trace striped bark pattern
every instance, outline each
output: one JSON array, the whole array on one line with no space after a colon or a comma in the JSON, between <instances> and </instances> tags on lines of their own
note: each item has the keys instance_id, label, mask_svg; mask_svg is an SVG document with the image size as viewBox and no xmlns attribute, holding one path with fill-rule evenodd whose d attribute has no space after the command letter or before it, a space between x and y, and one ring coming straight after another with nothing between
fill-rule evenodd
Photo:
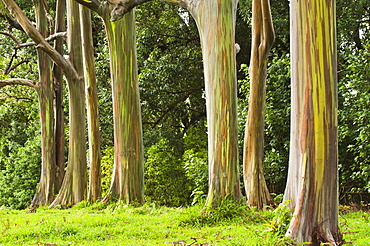
<instances>
[{"instance_id":1,"label":"striped bark pattern","mask_svg":"<svg viewBox=\"0 0 370 246\"><path fill-rule=\"evenodd\" d=\"M200 35L203 57L206 98L208 137L209 177L209 188L208 195L205 206L210 207L217 206L224 199L230 199L239 200L241 196L238 166L238 138L237 115L237 95L236 74L235 51L235 27L237 0L227 0L221 1L205 0L203 1L189 1L188 7L197 24Z\"/></svg>"},{"instance_id":2,"label":"striped bark pattern","mask_svg":"<svg viewBox=\"0 0 370 246\"><path fill-rule=\"evenodd\" d=\"M135 202L140 204L144 202L144 161L142 131L141 112L138 81L138 75L136 57L135 15L134 10L119 20L112 23L108 14L103 17L108 37L110 56L110 62L112 86L114 129L114 147L115 151L114 158L114 166L110 190L107 196L104 200L106 201L112 196L129 203Z\"/></svg>"},{"instance_id":3,"label":"striped bark pattern","mask_svg":"<svg viewBox=\"0 0 370 246\"><path fill-rule=\"evenodd\" d=\"M287 235L291 237L298 242L310 242L314 245L320 245L320 242L325 242L335 245L341 244L341 237L338 226L338 183L337 118L337 89L336 66L336 35L335 12L335 0L319 1L314 0L300 1L295 0L290 2L291 6L291 61L292 95L290 160L287 185L284 199L291 201L290 205L294 213Z\"/></svg>"}]
</instances>

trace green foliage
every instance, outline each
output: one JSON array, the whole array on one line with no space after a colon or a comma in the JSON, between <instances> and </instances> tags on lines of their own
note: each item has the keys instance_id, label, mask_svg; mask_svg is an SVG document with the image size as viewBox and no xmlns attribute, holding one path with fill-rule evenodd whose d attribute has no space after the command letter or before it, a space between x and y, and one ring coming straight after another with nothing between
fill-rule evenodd
<instances>
[{"instance_id":1,"label":"green foliage","mask_svg":"<svg viewBox=\"0 0 370 246\"><path fill-rule=\"evenodd\" d=\"M213 208L206 208L200 212L196 209L190 210L190 213L183 217L179 225L183 227L188 226L195 227L214 226L218 225L232 222L237 223L246 223L250 224L254 223L258 223L262 221L262 217L249 208L247 204L241 204L234 201L225 199L220 204L220 206Z\"/></svg>"},{"instance_id":2,"label":"green foliage","mask_svg":"<svg viewBox=\"0 0 370 246\"><path fill-rule=\"evenodd\" d=\"M291 214L292 212L288 206L288 205L290 201L286 201L282 203L272 212L273 218L267 223L266 223L268 230L266 231L267 235L271 240L275 240L277 241L282 245L284 243L289 241L285 236L286 233L289 227L289 226L292 216Z\"/></svg>"},{"instance_id":3,"label":"green foliage","mask_svg":"<svg viewBox=\"0 0 370 246\"><path fill-rule=\"evenodd\" d=\"M102 194L104 197L109 190L111 184L112 178L112 172L114 164L114 148L115 147L111 146L107 148L103 153L101 161L101 170L102 190Z\"/></svg>"},{"instance_id":4,"label":"green foliage","mask_svg":"<svg viewBox=\"0 0 370 246\"><path fill-rule=\"evenodd\" d=\"M41 161L40 138L38 137L31 141L27 141L24 146L14 144L13 148L4 161L1 166L0 175L0 205L12 208L23 209L29 205L35 192L36 187L38 182L38 178L40 174Z\"/></svg>"},{"instance_id":5,"label":"green foliage","mask_svg":"<svg viewBox=\"0 0 370 246\"><path fill-rule=\"evenodd\" d=\"M27 207L30 203L35 192L35 189L39 179L41 163L41 139L37 114L35 114L35 109L38 106L33 97L28 99L32 101L24 101L6 97L8 98L0 98L0 190L0 206L5 206L20 209ZM12 95L14 91L4 88L8 94ZM28 97L28 95L17 94L20 96Z\"/></svg>"},{"instance_id":6,"label":"green foliage","mask_svg":"<svg viewBox=\"0 0 370 246\"><path fill-rule=\"evenodd\" d=\"M141 100L144 137L144 144L147 148L156 143L162 138L168 139L170 144L179 153L183 151L182 140L184 134L190 126L205 118L205 99L203 98L204 88L202 65L202 56L198 32L194 21L187 11L177 6L173 6L159 2L150 2L137 8L137 40L140 94Z\"/></svg>"},{"instance_id":7,"label":"green foliage","mask_svg":"<svg viewBox=\"0 0 370 246\"><path fill-rule=\"evenodd\" d=\"M185 175L185 171L182 165L181 160L174 152L174 148L168 145L168 140L162 138L158 143L152 146L148 150L148 158L145 164L145 193L147 197L147 201L157 203L155 204L170 206L181 206L189 204L190 195L189 182Z\"/></svg>"},{"instance_id":8,"label":"green foliage","mask_svg":"<svg viewBox=\"0 0 370 246\"><path fill-rule=\"evenodd\" d=\"M70 209L52 210L42 207L37 209L36 213L26 213L26 211L12 210L0 207L0 229L2 233L0 239L0 245L14 245L15 243L23 245L149 245L179 245L183 244L202 245L286 245L278 238L274 238L266 234L258 233L266 229L265 221L273 217L272 211L259 212L249 209L243 205L224 204L224 208L228 209L228 212L219 211L217 216L219 223L201 226L183 223L193 216L199 216L202 209L201 205L185 208L175 208L159 207L152 204L148 204L141 207L134 207L123 204L111 204L107 206L99 204L88 204L78 205ZM369 214L362 211L345 213L340 219L340 228L344 235L346 242L350 242L354 245L367 245L370 225L367 219ZM284 243L290 243L286 239Z\"/></svg>"},{"instance_id":9,"label":"green foliage","mask_svg":"<svg viewBox=\"0 0 370 246\"><path fill-rule=\"evenodd\" d=\"M370 116L368 112L370 97L370 72L368 68L370 65L370 52L369 54L370 43L364 43L365 50L352 51L348 50L345 54L341 54L340 58L342 69L339 78L339 108L338 112L339 128L339 156L340 178L340 184L342 192L370 192L370 164L368 156L370 155Z\"/></svg>"},{"instance_id":10,"label":"green foliage","mask_svg":"<svg viewBox=\"0 0 370 246\"><path fill-rule=\"evenodd\" d=\"M206 127L204 122L200 122L194 126L189 128L184 139L184 148L186 149L183 155L183 164L186 176L190 182L192 194L193 199L192 204L199 202L203 202L206 196L208 188L208 157L207 140Z\"/></svg>"}]
</instances>

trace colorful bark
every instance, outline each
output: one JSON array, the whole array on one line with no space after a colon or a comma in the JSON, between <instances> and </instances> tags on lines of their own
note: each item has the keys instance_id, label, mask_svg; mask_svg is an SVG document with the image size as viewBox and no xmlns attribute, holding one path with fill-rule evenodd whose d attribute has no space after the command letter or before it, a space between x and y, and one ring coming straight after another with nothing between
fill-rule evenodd
<instances>
[{"instance_id":1,"label":"colorful bark","mask_svg":"<svg viewBox=\"0 0 370 246\"><path fill-rule=\"evenodd\" d=\"M85 84L86 94L87 116L88 127L89 145L89 163L90 169L89 182L88 199L95 203L101 196L101 166L100 143L100 134L98 112L98 103L94 56L94 52L92 34L91 11L80 4L80 10L82 34L82 40Z\"/></svg>"},{"instance_id":2,"label":"colorful bark","mask_svg":"<svg viewBox=\"0 0 370 246\"><path fill-rule=\"evenodd\" d=\"M114 146L115 150L114 161L114 167L112 177L112 181L109 193L104 200L109 200L112 196L129 203L135 202L140 204L144 202L144 162L142 132L141 113L138 82L138 76L136 58L135 15L133 11L124 16L121 20L114 22L110 22L108 15L103 16L109 43L113 102L114 130Z\"/></svg>"},{"instance_id":3,"label":"colorful bark","mask_svg":"<svg viewBox=\"0 0 370 246\"><path fill-rule=\"evenodd\" d=\"M294 217L286 234L298 242L310 242L314 245L321 245L322 242L337 245L341 244L341 237L338 226L338 190L337 115L336 40L335 7L335 1L299 1L293 0L291 4L291 39L292 93L291 138L290 160L287 186L284 200L291 200L290 205L294 212Z\"/></svg>"},{"instance_id":4,"label":"colorful bark","mask_svg":"<svg viewBox=\"0 0 370 246\"><path fill-rule=\"evenodd\" d=\"M54 186L56 171L54 151L54 113L53 98L54 94L52 78L51 61L47 54L41 50L37 50L38 60L39 82L36 88L39 100L41 133L42 137L41 142L42 162L40 180L31 205L33 207L40 205L50 204L53 200L56 193L55 186ZM34 0L35 12L37 27L38 31L45 37L49 36L48 29L48 21L46 17L45 9L42 1Z\"/></svg>"},{"instance_id":5,"label":"colorful bark","mask_svg":"<svg viewBox=\"0 0 370 246\"><path fill-rule=\"evenodd\" d=\"M245 189L249 205L261 209L267 205L271 200L264 177L264 133L266 90L267 58L270 50L274 41L274 32L270 10L269 1L263 0L254 0L252 4L252 51L249 71L250 77L250 93L248 115L245 131L244 142L243 167Z\"/></svg>"},{"instance_id":6,"label":"colorful bark","mask_svg":"<svg viewBox=\"0 0 370 246\"><path fill-rule=\"evenodd\" d=\"M238 161L238 140L237 113L237 94L235 52L235 25L237 1L233 0L218 1L208 0L201 1L189 2L188 7L197 24L199 30L202 48L205 80L208 133L209 175L209 188L208 195L205 206L210 207L217 206L224 199L232 199L239 200L241 196L239 180Z\"/></svg>"},{"instance_id":7,"label":"colorful bark","mask_svg":"<svg viewBox=\"0 0 370 246\"><path fill-rule=\"evenodd\" d=\"M58 66L54 66L53 70L53 74L55 87L55 99L54 104L55 110L55 125L54 129L55 149L56 178L55 183L56 191L59 192L64 177L65 169L65 152L64 119L64 115L63 92L64 82L62 70ZM66 5L65 0L57 0L56 8L55 27L55 33L62 32L66 31L65 18L64 20ZM61 54L63 54L64 48L64 40L61 38L57 38L54 45L55 50Z\"/></svg>"},{"instance_id":8,"label":"colorful bark","mask_svg":"<svg viewBox=\"0 0 370 246\"><path fill-rule=\"evenodd\" d=\"M85 122L86 118L85 113L85 100L81 100L81 98L85 98L85 89L83 80L80 78L72 80L68 80L69 100L69 143L68 164L62 186L57 197L50 206L63 205L67 206L75 204L85 199L87 194L87 178L86 153ZM78 72L82 74L83 66L81 38L81 33L79 13L79 6L74 0L67 0L67 27L68 35L69 59Z\"/></svg>"}]
</instances>

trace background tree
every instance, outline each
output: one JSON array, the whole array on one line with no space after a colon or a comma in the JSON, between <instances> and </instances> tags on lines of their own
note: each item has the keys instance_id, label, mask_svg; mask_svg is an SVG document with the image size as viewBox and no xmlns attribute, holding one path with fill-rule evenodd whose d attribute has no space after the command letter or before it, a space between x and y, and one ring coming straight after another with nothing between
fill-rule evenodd
<instances>
[{"instance_id":1,"label":"background tree","mask_svg":"<svg viewBox=\"0 0 370 246\"><path fill-rule=\"evenodd\" d=\"M71 80L67 80L68 84L69 98L69 111L70 115L69 119L70 129L68 163L62 186L58 195L51 205L51 207L58 205L73 205L87 198L87 171L85 129L85 122L86 118L85 107L85 100L81 100L81 98L85 99L85 88L82 73L83 75L83 61L81 29L80 19L79 6L75 1L69 0L67 3L67 40L69 55L69 59L76 70L78 75L77 79Z\"/></svg>"},{"instance_id":2,"label":"background tree","mask_svg":"<svg viewBox=\"0 0 370 246\"><path fill-rule=\"evenodd\" d=\"M244 183L249 205L261 209L267 205L271 200L269 192L266 185L263 168L264 160L264 119L266 95L266 84L267 62L268 54L272 46L274 39L274 32L270 10L269 1L254 0L252 7L252 48L251 61L249 70L250 78L250 87L249 108L247 122L245 132L243 165Z\"/></svg>"},{"instance_id":3,"label":"background tree","mask_svg":"<svg viewBox=\"0 0 370 246\"><path fill-rule=\"evenodd\" d=\"M338 192L337 107L336 45L335 0L319 4L313 1L301 2L292 1L291 6L291 39L292 97L290 161L287 185L284 200L291 200L290 205L294 213L287 235L292 237L296 242L311 242L314 246L323 243L329 243L333 245L341 244L341 236L338 226Z\"/></svg>"},{"instance_id":4,"label":"background tree","mask_svg":"<svg viewBox=\"0 0 370 246\"><path fill-rule=\"evenodd\" d=\"M238 162L238 145L236 101L237 94L236 85L235 42L235 31L236 11L237 1L232 0L223 2L205 1L200 1L184 3L180 1L179 4L186 4L197 24L200 35L203 57L206 97L208 132L209 183L209 189L207 199L205 206L210 207L217 206L224 199L233 199L238 200L241 196L239 181ZM219 23L215 26L209 23Z\"/></svg>"},{"instance_id":5,"label":"background tree","mask_svg":"<svg viewBox=\"0 0 370 246\"><path fill-rule=\"evenodd\" d=\"M83 61L85 84L85 89L87 112L88 131L89 141L89 180L88 199L94 202L98 200L101 196L101 166L100 133L98 111L98 105L97 88L94 55L92 30L91 15L91 11L80 4L79 8L80 12L80 17L82 40Z\"/></svg>"},{"instance_id":6,"label":"background tree","mask_svg":"<svg viewBox=\"0 0 370 246\"><path fill-rule=\"evenodd\" d=\"M42 138L42 165L41 169L40 182L33 200L31 206L35 206L39 204L43 205L50 204L53 200L58 191L59 186L56 186L56 169L55 158L54 119L54 107L53 103L54 91L52 76L52 62L46 53L42 50L38 50L38 59L39 83L39 87L36 88L39 96L41 130ZM44 10L47 10L46 2L35 0L34 2L37 28L41 35L46 38L49 34L47 15L50 15Z\"/></svg>"},{"instance_id":7,"label":"background tree","mask_svg":"<svg viewBox=\"0 0 370 246\"><path fill-rule=\"evenodd\" d=\"M54 64L53 68L53 72L55 96L54 108L55 116L54 138L55 144L55 148L54 155L55 153L56 176L55 185L58 191L61 187L64 176L65 170L65 139L64 122L65 124L63 98L64 94L63 90L64 86L64 82L63 73L60 67ZM65 14L66 4L65 0L57 0L56 4L55 23L55 33L62 32L66 32ZM58 53L63 54L64 52L64 46L65 40L62 38L58 38L55 40L54 47Z\"/></svg>"},{"instance_id":8,"label":"background tree","mask_svg":"<svg viewBox=\"0 0 370 246\"><path fill-rule=\"evenodd\" d=\"M113 196L128 203L137 202L141 204L144 202L144 159L142 133L141 112L137 74L136 51L135 18L134 14L130 13L121 20L116 19L114 15L116 8L111 5L104 6L101 2L97 1L88 2L82 1L77 1L95 11L103 18L108 38L108 42L110 54L110 67L112 86L113 108L114 130L114 142L115 156L111 187L104 201L108 201Z\"/></svg>"}]
</instances>

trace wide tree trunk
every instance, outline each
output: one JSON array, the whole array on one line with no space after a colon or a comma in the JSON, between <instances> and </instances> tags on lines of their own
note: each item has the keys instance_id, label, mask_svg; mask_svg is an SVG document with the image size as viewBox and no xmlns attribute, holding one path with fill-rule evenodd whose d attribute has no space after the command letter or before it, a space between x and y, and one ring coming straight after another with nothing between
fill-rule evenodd
<instances>
[{"instance_id":1,"label":"wide tree trunk","mask_svg":"<svg viewBox=\"0 0 370 246\"><path fill-rule=\"evenodd\" d=\"M237 94L236 73L235 50L235 24L237 4L237 0L225 0L221 1L207 0L188 1L187 5L198 26L202 46L205 82L208 136L209 178L209 190L205 206L208 207L218 206L223 199L239 200L241 196L238 166L238 137L237 114Z\"/></svg>"},{"instance_id":2,"label":"wide tree trunk","mask_svg":"<svg viewBox=\"0 0 370 246\"><path fill-rule=\"evenodd\" d=\"M38 60L39 83L36 89L39 99L40 117L41 133L42 137L41 141L42 161L40 180L33 199L31 205L33 207L40 205L50 204L53 200L56 193L55 187L56 171L54 151L54 113L53 98L54 94L52 78L52 72L51 61L48 55L43 50L37 50ZM45 37L49 36L48 29L48 22L46 17L45 8L42 1L38 0L34 0L35 13L37 26L38 31Z\"/></svg>"},{"instance_id":3,"label":"wide tree trunk","mask_svg":"<svg viewBox=\"0 0 370 246\"><path fill-rule=\"evenodd\" d=\"M82 81L82 77L72 80L68 80L69 100L69 144L68 163L62 186L57 197L51 205L51 207L58 205L69 206L77 203L85 199L87 194L87 176L86 153L85 122L86 118L85 111L85 89L83 79ZM81 75L83 72L82 47L80 21L78 4L72 0L67 0L67 28L68 36L69 58L72 64Z\"/></svg>"},{"instance_id":4,"label":"wide tree trunk","mask_svg":"<svg viewBox=\"0 0 370 246\"><path fill-rule=\"evenodd\" d=\"M95 70L93 42L92 35L91 12L88 8L80 5L81 24L82 34L82 40L85 84L86 94L87 116L88 127L89 145L89 163L90 169L89 182L88 199L95 203L101 196L101 166L100 143L100 133L98 113L98 102L96 78Z\"/></svg>"},{"instance_id":5,"label":"wide tree trunk","mask_svg":"<svg viewBox=\"0 0 370 246\"><path fill-rule=\"evenodd\" d=\"M341 245L341 236L338 226L338 192L337 109L336 44L335 0L327 1L290 1L291 7L291 61L292 95L290 160L287 185L284 199L291 201L290 205L295 214L286 235L291 237L298 242L310 242L314 245L321 245L321 243L329 243L333 245Z\"/></svg>"},{"instance_id":6,"label":"wide tree trunk","mask_svg":"<svg viewBox=\"0 0 370 246\"><path fill-rule=\"evenodd\" d=\"M138 82L138 75L136 59L135 13L132 11L116 22L111 22L108 14L103 16L104 21L108 38L110 54L110 62L113 104L114 128L114 147L115 151L114 158L114 164L111 187L104 201L109 200L112 196L129 203L137 203L142 204L144 201L144 162L142 132L141 113Z\"/></svg>"},{"instance_id":7,"label":"wide tree trunk","mask_svg":"<svg viewBox=\"0 0 370 246\"><path fill-rule=\"evenodd\" d=\"M267 62L268 54L274 41L274 33L271 16L269 2L268 0L253 0L252 7L252 51L249 71L250 77L250 93L248 115L245 131L244 142L243 167L245 189L249 205L261 209L268 205L271 199L264 177L264 128L265 116L266 84Z\"/></svg>"}]
</instances>

